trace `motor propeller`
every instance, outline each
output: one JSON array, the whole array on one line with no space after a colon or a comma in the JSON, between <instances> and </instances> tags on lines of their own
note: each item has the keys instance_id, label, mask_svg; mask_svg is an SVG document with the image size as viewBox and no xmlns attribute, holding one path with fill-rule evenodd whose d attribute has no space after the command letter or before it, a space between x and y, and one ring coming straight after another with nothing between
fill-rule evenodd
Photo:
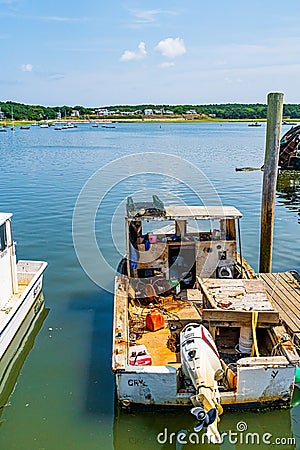
<instances>
[{"instance_id":1,"label":"motor propeller","mask_svg":"<svg viewBox=\"0 0 300 450\"><path fill-rule=\"evenodd\" d=\"M207 427L212 424L213 424L216 419L217 419L218 413L216 408L213 408L207 412L206 412L204 408L200 407L194 407L189 411L198 419L199 423L198 422L194 427L194 431L197 432L201 431L203 427Z\"/></svg>"}]
</instances>

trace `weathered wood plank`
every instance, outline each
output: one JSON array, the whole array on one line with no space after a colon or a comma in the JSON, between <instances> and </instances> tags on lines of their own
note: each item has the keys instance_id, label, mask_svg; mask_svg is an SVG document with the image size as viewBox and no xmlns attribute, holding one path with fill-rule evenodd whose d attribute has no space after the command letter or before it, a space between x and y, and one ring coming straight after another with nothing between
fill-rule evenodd
<instances>
[{"instance_id":1,"label":"weathered wood plank","mask_svg":"<svg viewBox=\"0 0 300 450\"><path fill-rule=\"evenodd\" d=\"M235 279L221 280L200 278L198 281L208 305L214 308L226 310L251 311L272 311L274 308L268 297L265 287L262 281L258 279L252 280Z\"/></svg>"},{"instance_id":2,"label":"weathered wood plank","mask_svg":"<svg viewBox=\"0 0 300 450\"><path fill-rule=\"evenodd\" d=\"M292 274L288 273L284 273L281 278L283 286L287 289L291 295L291 299L292 299L295 305L299 310L300 312L300 285L292 275Z\"/></svg>"},{"instance_id":3,"label":"weathered wood plank","mask_svg":"<svg viewBox=\"0 0 300 450\"><path fill-rule=\"evenodd\" d=\"M202 304L203 302L203 296L200 290L198 289L187 289L187 300L189 301L198 302Z\"/></svg>"},{"instance_id":4,"label":"weathered wood plank","mask_svg":"<svg viewBox=\"0 0 300 450\"><path fill-rule=\"evenodd\" d=\"M282 319L293 334L300 333L300 296L298 290L299 284L289 272L283 272L285 273L260 274L260 278L264 281L266 288L271 300L278 311Z\"/></svg>"},{"instance_id":5,"label":"weathered wood plank","mask_svg":"<svg viewBox=\"0 0 300 450\"><path fill-rule=\"evenodd\" d=\"M236 324L243 324L247 323L251 324L252 318L252 311L240 311L217 309L203 309L202 315L203 321L222 322L229 322L233 325L230 326L240 326ZM264 324L277 325L280 323L279 314L277 311L258 311L258 319L257 326L261 326Z\"/></svg>"},{"instance_id":6,"label":"weathered wood plank","mask_svg":"<svg viewBox=\"0 0 300 450\"><path fill-rule=\"evenodd\" d=\"M267 274L266 273L268 279L274 283L276 288L276 284L279 280L279 289L286 291L286 293L295 306L300 309L300 285L294 277L288 272L283 272L285 273Z\"/></svg>"},{"instance_id":7,"label":"weathered wood plank","mask_svg":"<svg viewBox=\"0 0 300 450\"><path fill-rule=\"evenodd\" d=\"M285 336L286 332L285 328L283 326L273 327L273 331L275 335L277 340L276 345L280 344L280 346L285 355L289 361L290 362L294 364L299 364L300 360L300 357L296 351L291 339L285 341L281 339L283 338L281 337Z\"/></svg>"},{"instance_id":8,"label":"weathered wood plank","mask_svg":"<svg viewBox=\"0 0 300 450\"><path fill-rule=\"evenodd\" d=\"M260 274L261 278L265 281L267 290L270 296L275 296L284 302L285 307L285 311L291 311L295 312L298 316L300 313L300 295L297 299L297 293L295 293L295 289L285 281L281 274Z\"/></svg>"}]
</instances>

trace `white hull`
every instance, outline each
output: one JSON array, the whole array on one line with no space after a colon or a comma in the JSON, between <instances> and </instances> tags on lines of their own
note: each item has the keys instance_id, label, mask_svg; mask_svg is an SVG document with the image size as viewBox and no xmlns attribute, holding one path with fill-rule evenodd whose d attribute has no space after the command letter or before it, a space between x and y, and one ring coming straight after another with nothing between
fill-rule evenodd
<instances>
[{"instance_id":1,"label":"white hull","mask_svg":"<svg viewBox=\"0 0 300 450\"><path fill-rule=\"evenodd\" d=\"M19 284L26 284L25 289L19 294L15 294L1 310L1 314L5 314L0 323L0 359L1 359L20 328L41 291L42 287L43 273L47 266L47 263L43 262L29 261L19 261L17 265L17 274Z\"/></svg>"},{"instance_id":2,"label":"white hull","mask_svg":"<svg viewBox=\"0 0 300 450\"><path fill-rule=\"evenodd\" d=\"M116 391L118 402L125 407L137 405L160 406L192 406L191 397L196 394L193 384L183 387L181 382L182 378L181 364L175 361L175 356L168 356L167 363L159 365L155 364L148 366L133 366L129 364L129 334L128 311L128 293L126 289L126 277L122 276L116 278L115 288L114 325L113 356L112 360L116 383ZM294 385L296 364L283 355L277 356L241 357L237 362L235 380L231 387L219 390L221 406L225 407L240 408L266 407L279 405L290 406ZM164 350L158 344L152 351L152 357ZM230 379L226 373L226 378L230 384ZM290 354L290 358L298 355ZM157 335L158 331L152 335Z\"/></svg>"},{"instance_id":3,"label":"white hull","mask_svg":"<svg viewBox=\"0 0 300 450\"><path fill-rule=\"evenodd\" d=\"M289 364L285 357L269 357L263 362L255 364L255 358L245 358L240 362L246 365L239 365L238 372L238 383L236 392L220 392L221 401L222 407L237 407L242 408L256 406L254 405L267 406L285 404L289 405L293 390L293 386L295 375L295 367ZM123 406L138 405L176 406L191 405L191 396L195 393L192 389L188 392L178 392L178 371L173 367L169 366L161 367L149 366L151 367L140 367L133 370L129 367L120 373L116 373L116 382L117 398Z\"/></svg>"},{"instance_id":4,"label":"white hull","mask_svg":"<svg viewBox=\"0 0 300 450\"><path fill-rule=\"evenodd\" d=\"M20 370L28 353L32 347L36 336L48 312L44 306L44 299L42 293L41 293L34 302L22 324L14 338L9 345L2 357L0 363L0 406L5 404L14 387L16 381Z\"/></svg>"}]
</instances>

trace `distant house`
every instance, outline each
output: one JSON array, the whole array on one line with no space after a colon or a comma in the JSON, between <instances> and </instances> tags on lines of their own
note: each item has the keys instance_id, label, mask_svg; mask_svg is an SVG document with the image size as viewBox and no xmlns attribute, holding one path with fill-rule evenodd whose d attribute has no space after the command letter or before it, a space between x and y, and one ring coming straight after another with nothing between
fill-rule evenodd
<instances>
[{"instance_id":1,"label":"distant house","mask_svg":"<svg viewBox=\"0 0 300 450\"><path fill-rule=\"evenodd\" d=\"M142 110L137 110L133 112L135 113L133 114L137 115L141 115L143 113Z\"/></svg>"},{"instance_id":2,"label":"distant house","mask_svg":"<svg viewBox=\"0 0 300 450\"><path fill-rule=\"evenodd\" d=\"M99 116L107 116L109 113L108 109L104 108L100 109L95 110L95 114Z\"/></svg>"},{"instance_id":3,"label":"distant house","mask_svg":"<svg viewBox=\"0 0 300 450\"><path fill-rule=\"evenodd\" d=\"M61 112L60 110L57 114L57 119L60 120L62 116L61 117Z\"/></svg>"},{"instance_id":4,"label":"distant house","mask_svg":"<svg viewBox=\"0 0 300 450\"><path fill-rule=\"evenodd\" d=\"M154 110L154 114L158 115L162 115L163 114L163 110L162 109L156 110L158 109Z\"/></svg>"},{"instance_id":5,"label":"distant house","mask_svg":"<svg viewBox=\"0 0 300 450\"><path fill-rule=\"evenodd\" d=\"M0 109L0 120L4 119L5 117L5 116L4 112L1 111L1 107Z\"/></svg>"},{"instance_id":6,"label":"distant house","mask_svg":"<svg viewBox=\"0 0 300 450\"><path fill-rule=\"evenodd\" d=\"M151 109L145 109L144 111L144 115L153 115L153 110Z\"/></svg>"},{"instance_id":7,"label":"distant house","mask_svg":"<svg viewBox=\"0 0 300 450\"><path fill-rule=\"evenodd\" d=\"M197 111L193 109L186 111L186 114L196 115L197 113Z\"/></svg>"},{"instance_id":8,"label":"distant house","mask_svg":"<svg viewBox=\"0 0 300 450\"><path fill-rule=\"evenodd\" d=\"M72 110L71 115L71 117L79 117L80 116L80 112L77 110Z\"/></svg>"},{"instance_id":9,"label":"distant house","mask_svg":"<svg viewBox=\"0 0 300 450\"><path fill-rule=\"evenodd\" d=\"M209 117L215 118L216 116L216 114L211 113L207 115L211 116Z\"/></svg>"},{"instance_id":10,"label":"distant house","mask_svg":"<svg viewBox=\"0 0 300 450\"><path fill-rule=\"evenodd\" d=\"M165 114L169 115L173 115L174 113L174 112L170 110L166 110L165 113Z\"/></svg>"}]
</instances>

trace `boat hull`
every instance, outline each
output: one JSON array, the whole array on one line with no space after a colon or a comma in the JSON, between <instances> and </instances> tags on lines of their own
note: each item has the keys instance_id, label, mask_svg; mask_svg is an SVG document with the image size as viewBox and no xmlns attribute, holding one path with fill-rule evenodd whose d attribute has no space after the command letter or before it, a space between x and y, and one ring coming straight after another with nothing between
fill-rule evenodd
<instances>
[{"instance_id":1,"label":"boat hull","mask_svg":"<svg viewBox=\"0 0 300 450\"><path fill-rule=\"evenodd\" d=\"M237 386L235 390L229 391L220 391L220 399L223 407L242 409L259 407L282 406L290 406L294 386L295 374L295 367L283 357L269 357L259 362L257 358L241 358L237 374ZM178 391L179 372L175 367L169 366L137 367L134 371L129 368L116 373L116 385L117 399L123 407L143 405L162 406L187 406L192 405L190 397L196 393L192 389Z\"/></svg>"},{"instance_id":2,"label":"boat hull","mask_svg":"<svg viewBox=\"0 0 300 450\"><path fill-rule=\"evenodd\" d=\"M29 279L29 281L24 289L12 306L10 311L6 315L5 320L1 321L0 336L0 360L1 360L8 347L22 325L26 318L35 301L39 295L42 289L43 273L47 266L47 263L43 262L27 261L18 261L18 278L20 282L23 279Z\"/></svg>"},{"instance_id":3,"label":"boat hull","mask_svg":"<svg viewBox=\"0 0 300 450\"><path fill-rule=\"evenodd\" d=\"M49 310L45 308L43 295L41 292L34 302L27 314L14 338L9 345L2 357L0 363L0 405L4 405L13 389L20 370L28 353L31 349L34 343L34 340L47 315Z\"/></svg>"}]
</instances>

